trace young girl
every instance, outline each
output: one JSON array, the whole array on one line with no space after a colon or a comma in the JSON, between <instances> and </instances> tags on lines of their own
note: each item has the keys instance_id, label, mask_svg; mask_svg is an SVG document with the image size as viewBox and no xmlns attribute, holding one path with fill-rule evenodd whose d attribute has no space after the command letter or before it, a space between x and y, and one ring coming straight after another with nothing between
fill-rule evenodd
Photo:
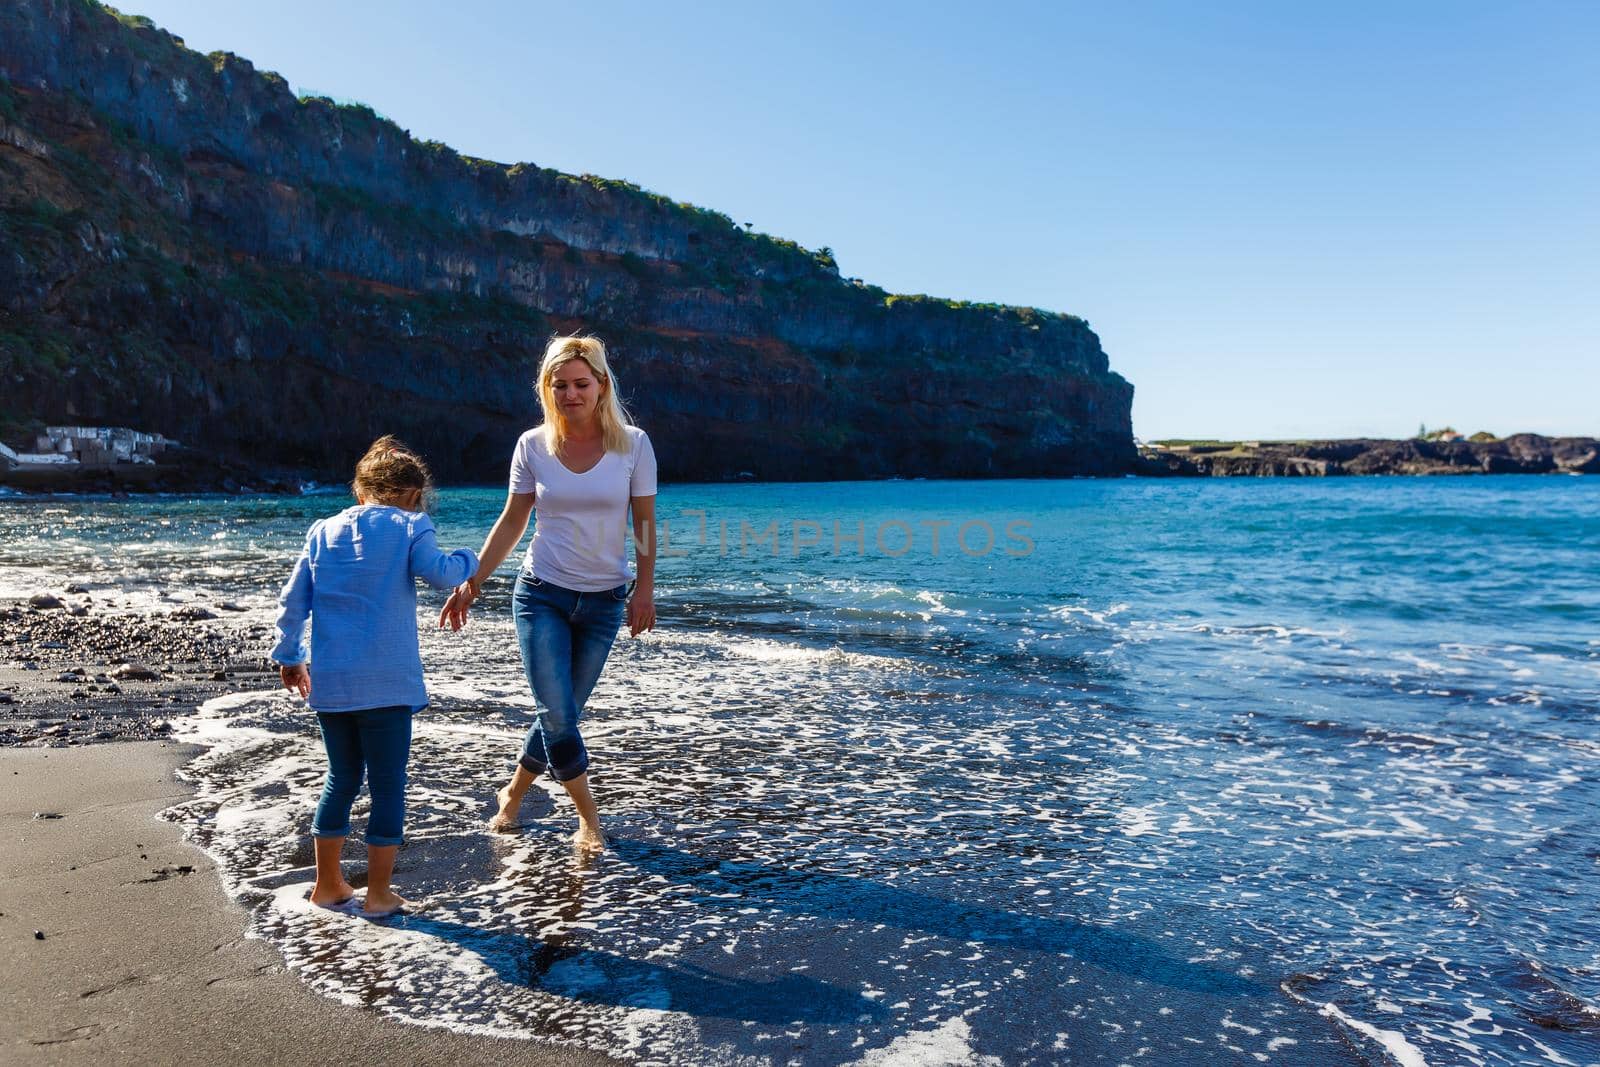
<instances>
[{"instance_id":1,"label":"young girl","mask_svg":"<svg viewBox=\"0 0 1600 1067\"><path fill-rule=\"evenodd\" d=\"M326 908L353 908L355 891L344 878L339 860L353 804L365 773L370 786L371 806L367 827L368 881L362 915L374 919L396 914L408 904L389 885L402 834L407 763L413 714L427 705L416 626L416 577L439 589L451 588L475 574L479 561L470 549L444 553L423 507L432 488L429 471L421 459L397 439L387 436L377 439L357 465L352 486L358 505L311 525L304 550L280 596L279 641L272 655L285 688L300 694L317 713L329 766L314 822L316 881L309 900ZM308 616L313 624L309 651L303 639Z\"/></svg>"}]
</instances>

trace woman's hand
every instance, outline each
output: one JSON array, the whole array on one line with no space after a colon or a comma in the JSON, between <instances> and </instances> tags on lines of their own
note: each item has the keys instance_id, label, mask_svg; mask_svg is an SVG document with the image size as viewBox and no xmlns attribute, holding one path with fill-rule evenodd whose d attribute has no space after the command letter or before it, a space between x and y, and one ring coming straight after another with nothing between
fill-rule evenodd
<instances>
[{"instance_id":1,"label":"woman's hand","mask_svg":"<svg viewBox=\"0 0 1600 1067\"><path fill-rule=\"evenodd\" d=\"M441 610L438 624L440 628L448 627L453 631L458 631L466 625L469 608L479 594L470 580L463 583L454 590Z\"/></svg>"},{"instance_id":2,"label":"woman's hand","mask_svg":"<svg viewBox=\"0 0 1600 1067\"><path fill-rule=\"evenodd\" d=\"M636 637L639 633L653 629L656 622L656 613L653 601L653 586L639 581L630 597L627 606L627 620L631 635Z\"/></svg>"},{"instance_id":3,"label":"woman's hand","mask_svg":"<svg viewBox=\"0 0 1600 1067\"><path fill-rule=\"evenodd\" d=\"M311 685L307 665L303 664L280 666L280 679L284 688L292 692L297 692L302 699L308 699Z\"/></svg>"}]
</instances>

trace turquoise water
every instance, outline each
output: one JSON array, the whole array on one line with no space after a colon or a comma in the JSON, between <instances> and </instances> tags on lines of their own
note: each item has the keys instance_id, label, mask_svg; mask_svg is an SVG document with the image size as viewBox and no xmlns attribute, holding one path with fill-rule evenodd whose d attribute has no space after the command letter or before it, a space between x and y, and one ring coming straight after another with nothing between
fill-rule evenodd
<instances>
[{"instance_id":1,"label":"turquoise water","mask_svg":"<svg viewBox=\"0 0 1600 1067\"><path fill-rule=\"evenodd\" d=\"M660 631L619 645L590 706L595 785L618 845L591 865L565 849L566 802L535 801L523 837L488 838L478 828L528 717L500 582L467 632L423 638L435 703L419 729L403 880L429 896L429 911L392 930L356 929L292 904L310 857L303 837L320 767L305 715L280 695L240 693L196 714L191 735L215 746L192 770L200 798L174 814L221 859L230 887L313 987L418 1022L573 1041L656 1062L1174 1062L1600 1062L1600 833L1592 816L1600 796L1600 478L1510 477L1449 479L1103 481L667 486L658 501L675 553L660 564ZM260 625L307 523L343 501L311 498L0 502L0 592L77 579L121 610L159 610L196 597L237 600ZM435 512L444 543L477 546L503 499L495 490L446 491Z\"/></svg>"}]
</instances>

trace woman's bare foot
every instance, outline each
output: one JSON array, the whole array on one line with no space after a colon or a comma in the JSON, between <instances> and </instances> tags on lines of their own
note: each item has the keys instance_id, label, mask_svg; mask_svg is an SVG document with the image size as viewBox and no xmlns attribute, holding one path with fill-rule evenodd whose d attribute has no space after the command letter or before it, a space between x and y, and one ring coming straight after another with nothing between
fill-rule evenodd
<instances>
[{"instance_id":1,"label":"woman's bare foot","mask_svg":"<svg viewBox=\"0 0 1600 1067\"><path fill-rule=\"evenodd\" d=\"M360 914L367 918L381 918L396 914L411 907L412 903L390 890L380 894L369 889Z\"/></svg>"},{"instance_id":2,"label":"woman's bare foot","mask_svg":"<svg viewBox=\"0 0 1600 1067\"><path fill-rule=\"evenodd\" d=\"M588 852L597 852L606 849L607 840L600 827L598 810L588 785L588 775L587 771L574 778L561 782L577 809L579 828L572 838L574 845L581 850Z\"/></svg>"},{"instance_id":3,"label":"woman's bare foot","mask_svg":"<svg viewBox=\"0 0 1600 1067\"><path fill-rule=\"evenodd\" d=\"M576 847L582 850L592 852L604 851L609 841L597 825L581 824L579 828L572 836L571 840Z\"/></svg>"},{"instance_id":4,"label":"woman's bare foot","mask_svg":"<svg viewBox=\"0 0 1600 1067\"><path fill-rule=\"evenodd\" d=\"M519 811L522 798L514 793L509 783L497 791L496 797L500 808L489 822L488 827L492 832L507 833L520 829Z\"/></svg>"}]
</instances>

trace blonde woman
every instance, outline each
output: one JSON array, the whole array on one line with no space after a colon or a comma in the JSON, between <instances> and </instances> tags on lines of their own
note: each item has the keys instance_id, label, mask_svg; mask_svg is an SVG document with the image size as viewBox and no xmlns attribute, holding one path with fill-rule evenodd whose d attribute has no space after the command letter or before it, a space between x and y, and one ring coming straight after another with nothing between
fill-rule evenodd
<instances>
[{"instance_id":1,"label":"blonde woman","mask_svg":"<svg viewBox=\"0 0 1600 1067\"><path fill-rule=\"evenodd\" d=\"M631 635L652 629L657 619L653 602L656 459L647 435L629 422L599 338L558 335L546 346L536 382L545 421L521 436L512 457L508 501L481 549L477 573L454 591L440 614L440 625L459 631L482 585L520 541L532 514L537 513L534 535L513 591L513 614L524 666L538 709L511 781L497 792L499 808L489 827L502 833L518 830L520 804L534 780L548 769L564 787L577 809L579 826L572 839L581 849L603 850L605 839L588 782L589 757L578 726L584 706L601 672L625 614ZM624 531L631 511L638 574L630 594Z\"/></svg>"}]
</instances>

